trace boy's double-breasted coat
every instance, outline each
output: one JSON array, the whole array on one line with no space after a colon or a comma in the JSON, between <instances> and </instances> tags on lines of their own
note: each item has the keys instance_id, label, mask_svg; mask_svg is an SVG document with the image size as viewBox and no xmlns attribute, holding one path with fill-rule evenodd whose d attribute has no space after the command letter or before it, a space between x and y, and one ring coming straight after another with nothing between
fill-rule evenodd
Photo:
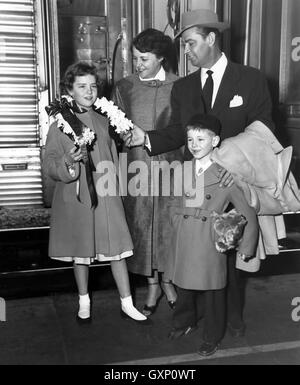
<instances>
[{"instance_id":1,"label":"boy's double-breasted coat","mask_svg":"<svg viewBox=\"0 0 300 385\"><path fill-rule=\"evenodd\" d=\"M219 253L215 246L215 235L211 215L212 211L223 213L229 203L233 204L238 212L244 215L247 220L243 236L238 248L241 253L251 256L255 255L258 236L258 225L255 211L248 204L241 190L235 185L224 188L220 188L219 172L220 166L214 162L205 172L196 178L202 178L203 182L198 185L203 190L203 194L198 191L198 199L202 196L203 200L202 204L195 207L191 202L195 199L194 188L192 184L192 178L187 179L184 175L183 192L183 197L170 207L174 231L166 274L179 288L197 290L215 290L224 288L226 284L226 275L227 269L226 254Z\"/></svg>"}]
</instances>

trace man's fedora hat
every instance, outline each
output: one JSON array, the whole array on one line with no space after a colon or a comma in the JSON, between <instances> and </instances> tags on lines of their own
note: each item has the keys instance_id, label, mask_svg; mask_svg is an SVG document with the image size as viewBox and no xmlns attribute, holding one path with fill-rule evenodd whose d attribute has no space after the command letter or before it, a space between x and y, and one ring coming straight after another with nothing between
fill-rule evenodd
<instances>
[{"instance_id":1,"label":"man's fedora hat","mask_svg":"<svg viewBox=\"0 0 300 385\"><path fill-rule=\"evenodd\" d=\"M214 12L208 9L199 9L197 10L190 11L182 14L181 24L181 28L180 33L176 34L175 38L179 37L184 31L190 28L197 26L217 29L222 32L230 27L229 23L223 22L219 22L218 15Z\"/></svg>"}]
</instances>

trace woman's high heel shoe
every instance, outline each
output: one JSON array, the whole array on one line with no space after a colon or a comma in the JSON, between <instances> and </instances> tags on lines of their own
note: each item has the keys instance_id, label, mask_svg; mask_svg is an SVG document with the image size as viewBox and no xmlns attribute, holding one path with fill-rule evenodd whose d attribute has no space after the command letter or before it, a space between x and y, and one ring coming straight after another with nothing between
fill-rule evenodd
<instances>
[{"instance_id":1,"label":"woman's high heel shoe","mask_svg":"<svg viewBox=\"0 0 300 385\"><path fill-rule=\"evenodd\" d=\"M161 292L159 296L158 296L154 305L149 305L145 304L142 311L143 314L148 317L149 316L155 313L156 309L157 309L158 305L164 294L162 290L161 291ZM148 283L148 285L159 285L158 281L156 284L156 282L154 283Z\"/></svg>"},{"instance_id":2,"label":"woman's high heel shoe","mask_svg":"<svg viewBox=\"0 0 300 385\"><path fill-rule=\"evenodd\" d=\"M176 306L176 301L168 301L168 304L171 309L174 310Z\"/></svg>"},{"instance_id":3,"label":"woman's high heel shoe","mask_svg":"<svg viewBox=\"0 0 300 385\"><path fill-rule=\"evenodd\" d=\"M166 295L169 307L173 310L175 309L176 305L176 300L169 300L165 291L164 292ZM162 281L162 284L165 285L172 285L174 287L173 283L171 282ZM174 289L175 291L175 288Z\"/></svg>"}]
</instances>

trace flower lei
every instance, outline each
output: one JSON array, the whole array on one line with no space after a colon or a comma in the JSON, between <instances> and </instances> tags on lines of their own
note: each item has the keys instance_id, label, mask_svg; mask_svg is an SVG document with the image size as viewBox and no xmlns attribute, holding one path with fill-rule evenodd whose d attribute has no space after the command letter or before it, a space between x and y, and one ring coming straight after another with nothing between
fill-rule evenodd
<instances>
[{"instance_id":1,"label":"flower lei","mask_svg":"<svg viewBox=\"0 0 300 385\"><path fill-rule=\"evenodd\" d=\"M86 127L83 128L83 131L81 136L77 136L74 131L69 124L63 117L60 113L56 115L56 119L58 124L58 126L63 132L69 136L72 136L74 143L79 146L86 145L92 145L92 144L95 139L95 134L90 128Z\"/></svg>"},{"instance_id":2,"label":"flower lei","mask_svg":"<svg viewBox=\"0 0 300 385\"><path fill-rule=\"evenodd\" d=\"M62 95L60 100L56 100L46 107L46 111L50 117L51 115L56 119L58 128L70 138L77 145L81 147L86 145L87 151L87 157L83 160L86 170L86 180L91 200L91 208L97 207L98 201L96 190L94 185L92 173L95 169L90 153L91 147L96 137L95 133L78 119L74 112L80 112L74 99L68 95ZM126 133L133 128L133 123L125 117L125 115L112 101L108 101L104 96L101 99L97 98L93 106L95 111L104 114L108 118L110 125L115 127L115 131L119 134ZM79 194L76 199L80 200Z\"/></svg>"},{"instance_id":3,"label":"flower lei","mask_svg":"<svg viewBox=\"0 0 300 385\"><path fill-rule=\"evenodd\" d=\"M56 119L58 127L68 136L74 141L75 145L81 146L86 145L91 146L96 137L95 133L91 129L86 126L84 126L80 135L77 135L74 130L71 126L64 118L60 111L64 106L68 106L72 114L74 114L73 110L75 103L74 99L68 95L61 95L61 102L57 101L53 102L48 109L50 110L49 115L54 117Z\"/></svg>"},{"instance_id":4,"label":"flower lei","mask_svg":"<svg viewBox=\"0 0 300 385\"><path fill-rule=\"evenodd\" d=\"M126 119L125 113L118 108L112 101L108 101L105 97L100 98L102 99L97 98L94 104L95 109L96 111L100 109L101 112L105 114L108 118L111 126L115 127L115 131L119 134L125 134L133 128L133 124L132 121L127 118Z\"/></svg>"},{"instance_id":5,"label":"flower lei","mask_svg":"<svg viewBox=\"0 0 300 385\"><path fill-rule=\"evenodd\" d=\"M85 145L89 145L91 146L96 137L95 133L89 128L85 126L84 127L81 134L77 135L74 130L66 120L65 120L60 111L65 106L69 107L70 110L74 115L73 110L76 106L74 99L68 95L61 95L61 102L57 101L53 102L46 109L49 115L55 118L60 129L73 140L76 145L80 146ZM104 97L101 98L97 98L93 106L95 111L106 115L109 121L111 126L115 127L115 131L119 134L125 134L133 128L133 124L132 121L125 117L125 113L118 108L113 102Z\"/></svg>"}]
</instances>

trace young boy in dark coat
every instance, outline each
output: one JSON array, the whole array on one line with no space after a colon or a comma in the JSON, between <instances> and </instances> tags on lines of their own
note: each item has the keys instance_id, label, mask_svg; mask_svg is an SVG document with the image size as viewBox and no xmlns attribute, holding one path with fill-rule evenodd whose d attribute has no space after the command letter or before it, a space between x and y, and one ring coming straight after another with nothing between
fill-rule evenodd
<instances>
[{"instance_id":1,"label":"young boy in dark coat","mask_svg":"<svg viewBox=\"0 0 300 385\"><path fill-rule=\"evenodd\" d=\"M192 165L193 178L189 178L184 171L183 176L183 197L178 205L171 207L172 217L172 222L174 230L168 268L166 273L178 288L178 294L177 305L173 317L173 328L169 337L174 339L192 332L197 326L197 321L204 316L203 342L198 353L205 356L213 354L217 349L225 330L226 305L225 290L227 279L227 258L225 253L218 252L215 245L216 235L213 226L213 213L223 214L230 203L245 217L247 222L245 226L243 236L238 247L237 254L239 258L248 259L255 254L258 236L258 225L255 211L249 206L241 190L235 185L225 188L220 187L219 171L220 166L209 159L215 147L219 144L221 127L220 121L212 115L197 114L191 119L186 127L187 147L193 156ZM203 309L200 305L201 300L205 302L204 309L205 314L197 314L197 307ZM193 189L195 185L203 189L202 194L197 191L193 195ZM204 198L199 200L199 196Z\"/></svg>"}]
</instances>

